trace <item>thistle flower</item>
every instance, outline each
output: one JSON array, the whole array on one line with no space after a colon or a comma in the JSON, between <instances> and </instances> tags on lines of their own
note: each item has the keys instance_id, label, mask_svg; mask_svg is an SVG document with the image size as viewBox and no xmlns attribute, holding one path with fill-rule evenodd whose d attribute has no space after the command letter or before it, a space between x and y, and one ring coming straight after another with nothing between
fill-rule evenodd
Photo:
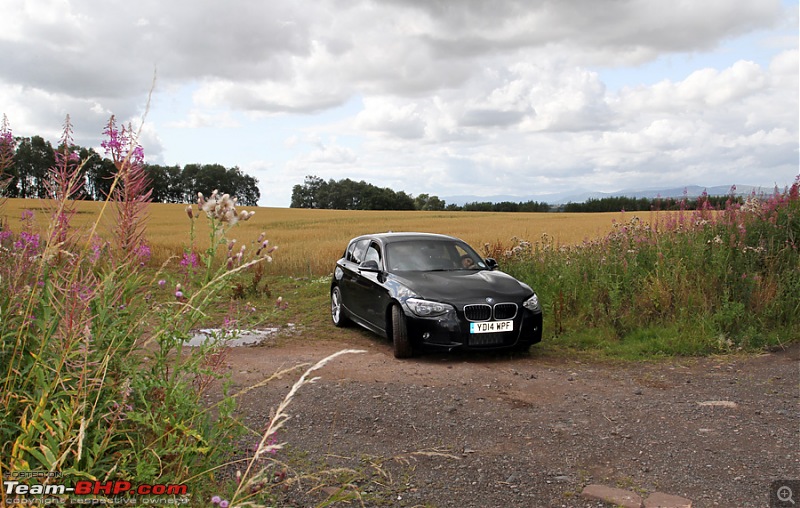
<instances>
[{"instance_id":1,"label":"thistle flower","mask_svg":"<svg viewBox=\"0 0 800 508\"><path fill-rule=\"evenodd\" d=\"M220 195L218 190L214 190L207 201L201 193L198 193L198 199L197 204L199 209L205 213L209 218L233 225L237 222L249 220L255 213L246 211L237 212L236 208L237 198L232 197L228 194L224 194Z\"/></svg>"}]
</instances>

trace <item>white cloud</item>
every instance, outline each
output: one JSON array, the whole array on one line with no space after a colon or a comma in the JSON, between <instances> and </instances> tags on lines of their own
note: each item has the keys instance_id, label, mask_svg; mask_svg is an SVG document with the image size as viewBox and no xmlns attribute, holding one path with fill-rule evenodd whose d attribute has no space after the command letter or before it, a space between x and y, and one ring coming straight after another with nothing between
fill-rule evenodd
<instances>
[{"instance_id":1,"label":"white cloud","mask_svg":"<svg viewBox=\"0 0 800 508\"><path fill-rule=\"evenodd\" d=\"M711 185L736 179L773 181L790 178L797 172L798 100L797 6L780 0L722 0L665 2L653 0L527 2L518 0L439 2L425 0L256 2L158 1L5 0L0 25L0 107L18 134L57 135L65 114L71 113L79 143L95 146L110 111L126 121L140 117L155 69L158 76L154 104L163 108L145 146L149 153L196 161L192 153L175 153L173 135L194 136L198 130L219 129L221 147L253 146L252 152L230 154L232 161L262 159L258 144L274 129L285 142L281 156L257 167L267 182L315 173L332 178L357 177L416 193L452 194L476 191L525 194L591 186L634 187L665 181ZM603 81L604 68L657 71L672 56L688 61L703 55L702 63L682 73L653 75L610 90ZM735 57L743 36L756 50L744 57ZM327 141L306 147L309 133ZM171 101L182 90L191 90L193 95ZM185 139L180 147L197 146Z\"/></svg>"}]
</instances>

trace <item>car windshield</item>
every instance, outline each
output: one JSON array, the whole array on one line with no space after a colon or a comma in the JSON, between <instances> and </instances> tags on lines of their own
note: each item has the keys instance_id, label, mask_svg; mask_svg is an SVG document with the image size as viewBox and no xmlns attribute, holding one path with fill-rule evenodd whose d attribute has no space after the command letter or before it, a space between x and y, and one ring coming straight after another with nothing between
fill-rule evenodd
<instances>
[{"instance_id":1,"label":"car windshield","mask_svg":"<svg viewBox=\"0 0 800 508\"><path fill-rule=\"evenodd\" d=\"M483 260L471 247L460 241L441 239L415 239L389 243L386 248L386 259L389 270L394 271L440 271L463 270L478 270L488 268Z\"/></svg>"}]
</instances>

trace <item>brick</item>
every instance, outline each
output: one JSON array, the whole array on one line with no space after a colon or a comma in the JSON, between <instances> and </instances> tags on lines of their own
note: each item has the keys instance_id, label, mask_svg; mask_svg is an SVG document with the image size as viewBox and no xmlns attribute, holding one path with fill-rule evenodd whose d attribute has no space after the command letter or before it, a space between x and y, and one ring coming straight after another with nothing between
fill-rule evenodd
<instances>
[{"instance_id":1,"label":"brick","mask_svg":"<svg viewBox=\"0 0 800 508\"><path fill-rule=\"evenodd\" d=\"M601 501L625 508L642 508L642 498L636 493L622 489L609 487L602 485L593 484L585 487L582 493L583 498Z\"/></svg>"},{"instance_id":2,"label":"brick","mask_svg":"<svg viewBox=\"0 0 800 508\"><path fill-rule=\"evenodd\" d=\"M644 500L644 508L691 508L692 504L691 500L678 496L658 492L654 492Z\"/></svg>"}]
</instances>

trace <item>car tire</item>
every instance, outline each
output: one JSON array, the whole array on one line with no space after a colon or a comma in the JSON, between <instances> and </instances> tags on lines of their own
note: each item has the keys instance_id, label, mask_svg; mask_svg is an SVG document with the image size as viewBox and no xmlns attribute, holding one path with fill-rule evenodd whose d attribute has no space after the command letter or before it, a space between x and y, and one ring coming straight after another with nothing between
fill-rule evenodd
<instances>
[{"instance_id":1,"label":"car tire","mask_svg":"<svg viewBox=\"0 0 800 508\"><path fill-rule=\"evenodd\" d=\"M335 286L331 292L331 317L334 325L338 327L346 327L350 322L345 313L342 303L341 291L339 287Z\"/></svg>"},{"instance_id":2,"label":"car tire","mask_svg":"<svg viewBox=\"0 0 800 508\"><path fill-rule=\"evenodd\" d=\"M405 316L399 305L392 306L392 333L393 351L395 358L408 358L413 356L413 348L409 339L406 323Z\"/></svg>"}]
</instances>

